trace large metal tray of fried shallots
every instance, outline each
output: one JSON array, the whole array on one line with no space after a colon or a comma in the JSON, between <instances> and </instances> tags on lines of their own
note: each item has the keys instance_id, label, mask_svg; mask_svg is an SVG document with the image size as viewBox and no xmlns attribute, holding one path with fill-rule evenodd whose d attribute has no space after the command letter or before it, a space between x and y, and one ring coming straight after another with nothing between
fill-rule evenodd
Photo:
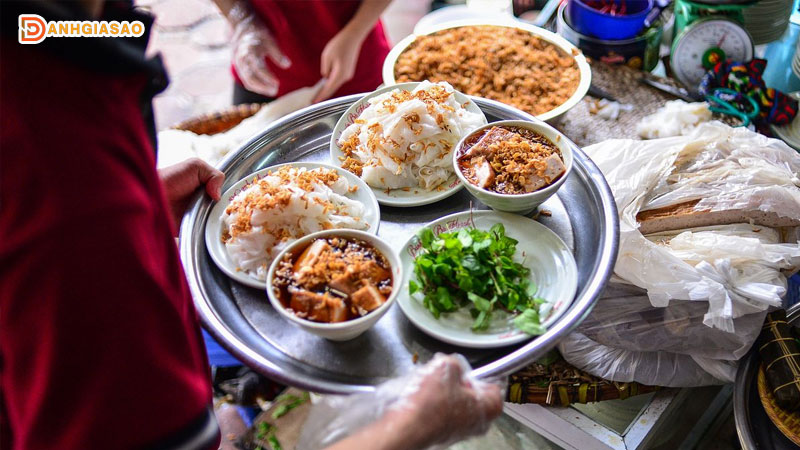
<instances>
[{"instance_id":1,"label":"large metal tray of fried shallots","mask_svg":"<svg viewBox=\"0 0 800 450\"><path fill-rule=\"evenodd\" d=\"M461 353L469 360L476 375L483 377L506 375L539 358L583 320L595 303L613 269L618 243L618 217L612 194L601 172L584 153L570 142L575 154L574 168L558 194L542 205L538 220L556 232L573 250L579 273L578 291L571 307L545 334L523 344L496 349L480 350L455 347L438 341L424 334L407 320L396 304L371 330L350 342L331 342L306 333L283 319L271 307L264 290L253 289L233 281L220 271L210 258L203 239L206 222L213 202L207 197L197 196L184 217L180 235L180 252L196 306L204 327L233 355L262 374L286 384L318 392L349 393L370 390L381 382L410 370L417 363L424 363L436 352ZM273 124L229 156L219 166L226 175L225 189L251 173L275 164L294 161L329 161L329 139L337 120L360 95L355 95L331 100L299 111ZM455 212L486 208L464 189L452 197L430 205L410 208L381 207L379 235L398 249L422 224ZM509 119L538 120L528 114L494 101L473 98L485 113L489 122Z\"/></svg>"}]
</instances>

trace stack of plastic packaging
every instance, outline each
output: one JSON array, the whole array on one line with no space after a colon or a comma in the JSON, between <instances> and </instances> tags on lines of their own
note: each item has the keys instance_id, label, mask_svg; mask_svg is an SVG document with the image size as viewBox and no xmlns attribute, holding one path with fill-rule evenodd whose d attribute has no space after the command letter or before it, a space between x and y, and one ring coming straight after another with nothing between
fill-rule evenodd
<instances>
[{"instance_id":1,"label":"stack of plastic packaging","mask_svg":"<svg viewBox=\"0 0 800 450\"><path fill-rule=\"evenodd\" d=\"M800 267L800 155L783 143L742 128L734 128L712 121L689 131L687 135L646 141L609 140L584 149L603 172L614 194L620 217L620 248L612 282L587 319L558 346L563 356L572 365L611 381L675 387L697 386L733 382L737 360L746 354L755 341L768 310L781 307L786 291L786 278ZM643 211L668 210L676 205L689 205L690 212L683 211L664 223L688 225L674 229L657 230L643 236L637 216Z\"/></svg>"}]
</instances>

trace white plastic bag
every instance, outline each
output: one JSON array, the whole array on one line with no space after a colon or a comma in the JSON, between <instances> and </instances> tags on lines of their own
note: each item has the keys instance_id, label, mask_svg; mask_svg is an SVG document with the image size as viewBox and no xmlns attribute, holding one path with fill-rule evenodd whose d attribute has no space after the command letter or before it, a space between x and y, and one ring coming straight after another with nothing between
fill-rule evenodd
<instances>
[{"instance_id":1,"label":"white plastic bag","mask_svg":"<svg viewBox=\"0 0 800 450\"><path fill-rule=\"evenodd\" d=\"M748 131L713 122L701 125L688 135L647 141L611 140L584 149L604 173L613 192L620 216L620 246L612 283L588 317L575 332L558 345L566 361L597 376L614 381L685 387L733 381L736 361L746 353L759 334L767 308L779 306L786 289L786 279L781 270L792 270L800 266L800 246L796 243L798 234L780 236L775 230L743 224L725 225L642 236L635 216L644 209L653 209L699 199L697 209L738 209L771 211L796 220L800 219L800 155L782 143Z\"/></svg>"},{"instance_id":2,"label":"white plastic bag","mask_svg":"<svg viewBox=\"0 0 800 450\"><path fill-rule=\"evenodd\" d=\"M690 387L729 383L735 380L736 363L700 358L704 365L699 364L693 356L660 351L647 352L626 350L602 345L575 331L559 342L558 348L562 355L569 363L598 377L617 382L637 382L647 385L669 387Z\"/></svg>"},{"instance_id":3,"label":"white plastic bag","mask_svg":"<svg viewBox=\"0 0 800 450\"><path fill-rule=\"evenodd\" d=\"M689 135L679 138L680 149L672 169L647 196L647 200L640 210L656 209L692 200L701 200L696 208L714 210L737 209L770 211L795 219L800 219L800 155L780 140L771 139L743 128L732 128L718 122L711 122L698 127Z\"/></svg>"},{"instance_id":4,"label":"white plastic bag","mask_svg":"<svg viewBox=\"0 0 800 450\"><path fill-rule=\"evenodd\" d=\"M703 323L730 333L735 333L733 319L778 305L785 288L785 279L778 270L800 266L800 254L796 244L781 244L766 230L761 236L737 226L702 230L677 237L667 246L649 240L638 231L636 216L645 206L667 206L698 197L707 209L735 205L778 212L800 220L800 180L796 177L800 167L800 156L783 143L743 129L735 129L717 122L702 124L689 135L648 141L610 140L585 149L605 175L614 194L620 215L620 249L614 275L646 290L653 306L665 307L674 299L707 302L709 308ZM695 259L686 260L680 250L689 246L703 247L705 252L692 255ZM763 255L776 252L773 259L764 261ZM714 239L731 245L706 244ZM737 248L746 244L748 252L744 254Z\"/></svg>"},{"instance_id":5,"label":"white plastic bag","mask_svg":"<svg viewBox=\"0 0 800 450\"><path fill-rule=\"evenodd\" d=\"M599 344L623 350L647 352L661 351L721 360L736 360L745 355L760 332L766 312L749 314L733 320L737 333L728 333L718 329L705 326L702 322L708 306L702 302L673 300L668 307L653 307L643 289L634 286L611 283L590 314L579 326L580 333Z\"/></svg>"}]
</instances>

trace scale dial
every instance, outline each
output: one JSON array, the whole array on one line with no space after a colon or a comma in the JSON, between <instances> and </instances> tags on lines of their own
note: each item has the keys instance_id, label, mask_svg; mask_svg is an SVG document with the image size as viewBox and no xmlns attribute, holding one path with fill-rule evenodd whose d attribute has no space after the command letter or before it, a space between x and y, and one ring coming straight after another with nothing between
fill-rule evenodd
<instances>
[{"instance_id":1,"label":"scale dial","mask_svg":"<svg viewBox=\"0 0 800 450\"><path fill-rule=\"evenodd\" d=\"M673 44L670 59L671 67L674 74L690 91L696 92L699 84L707 70L703 65L703 57L709 49L721 49L725 57L734 61L749 62L753 57L754 49L752 39L747 31L737 23L723 19L710 18L698 21L686 27L676 38Z\"/></svg>"}]
</instances>

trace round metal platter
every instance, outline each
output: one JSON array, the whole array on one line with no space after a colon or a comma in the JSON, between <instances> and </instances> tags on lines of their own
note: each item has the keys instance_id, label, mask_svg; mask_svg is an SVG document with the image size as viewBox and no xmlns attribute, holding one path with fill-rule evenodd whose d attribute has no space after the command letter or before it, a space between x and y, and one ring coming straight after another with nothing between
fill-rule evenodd
<instances>
[{"instance_id":1,"label":"round metal platter","mask_svg":"<svg viewBox=\"0 0 800 450\"><path fill-rule=\"evenodd\" d=\"M332 342L308 334L283 319L271 307L263 290L250 288L232 280L219 270L210 258L203 239L207 219L213 203L207 196L197 195L183 219L180 238L180 252L198 312L205 328L233 355L262 374L284 383L317 392L348 393L371 390L379 383L408 371L417 363L424 363L437 352L461 353L469 360L477 377L506 375L541 357L585 318L598 298L612 271L617 252L619 227L616 207L610 190L601 172L582 151L571 143L575 156L573 171L555 196L540 206L550 214L542 214L538 221L557 233L573 251L578 269L578 291L569 310L541 336L527 342L508 347L481 350L456 347L433 339L413 326L396 306L370 330L352 341ZM301 110L278 121L227 157L219 166L226 175L224 190L249 174L275 164L294 161L328 162L331 131L344 111L361 96L355 95L332 100ZM398 250L421 225L452 213L486 207L463 190L450 198L428 205L410 208L381 207L379 235ZM509 119L538 120L523 112L491 100L473 98L490 122Z\"/></svg>"},{"instance_id":2,"label":"round metal platter","mask_svg":"<svg viewBox=\"0 0 800 450\"><path fill-rule=\"evenodd\" d=\"M757 382L758 371L761 359L757 351L753 350L741 361L735 380L733 402L735 423L740 443L744 450L757 450L761 449L782 450L797 449L793 442L784 436L781 432L772 422L765 411L758 393ZM795 326L800 326L800 305L787 309L787 321Z\"/></svg>"}]
</instances>

